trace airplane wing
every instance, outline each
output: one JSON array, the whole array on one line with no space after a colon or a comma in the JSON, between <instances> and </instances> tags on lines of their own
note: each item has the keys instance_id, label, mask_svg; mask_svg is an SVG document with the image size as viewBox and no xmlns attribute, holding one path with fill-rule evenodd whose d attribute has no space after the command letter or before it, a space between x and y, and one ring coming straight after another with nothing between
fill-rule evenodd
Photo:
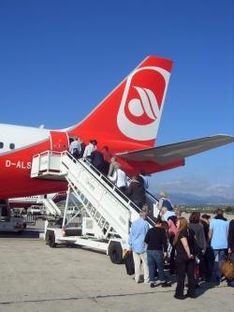
<instances>
[{"instance_id":1,"label":"airplane wing","mask_svg":"<svg viewBox=\"0 0 234 312\"><path fill-rule=\"evenodd\" d=\"M162 165L169 163L173 161L197 154L220 146L234 142L234 136L222 135L215 135L213 136L196 139L164 145L157 147L149 148L141 150L130 152L120 153L116 155L119 157L127 160L136 161L150 161L158 163Z\"/></svg>"}]
</instances>

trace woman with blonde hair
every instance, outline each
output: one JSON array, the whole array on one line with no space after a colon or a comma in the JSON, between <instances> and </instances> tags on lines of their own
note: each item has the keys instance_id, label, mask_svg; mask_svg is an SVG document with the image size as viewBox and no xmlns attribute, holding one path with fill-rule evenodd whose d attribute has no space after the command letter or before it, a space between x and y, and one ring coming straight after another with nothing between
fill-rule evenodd
<instances>
[{"instance_id":1,"label":"woman with blonde hair","mask_svg":"<svg viewBox=\"0 0 234 312\"><path fill-rule=\"evenodd\" d=\"M176 225L177 227L177 232L174 238L173 244L175 247L176 257L175 255L175 260L177 275L177 284L174 297L181 300L185 299L186 297L195 298L195 294L196 282L194 276L194 268L195 264L194 255L192 254L192 250L194 239L194 234L188 227L188 221L183 217L178 218ZM188 277L188 288L187 293L188 294L184 295L184 288L186 273Z\"/></svg>"},{"instance_id":2,"label":"woman with blonde hair","mask_svg":"<svg viewBox=\"0 0 234 312\"><path fill-rule=\"evenodd\" d=\"M109 179L120 189L122 193L125 193L127 186L127 177L126 173L122 170L121 165L118 163L117 163L114 168L114 171L113 176L108 176Z\"/></svg>"}]
</instances>

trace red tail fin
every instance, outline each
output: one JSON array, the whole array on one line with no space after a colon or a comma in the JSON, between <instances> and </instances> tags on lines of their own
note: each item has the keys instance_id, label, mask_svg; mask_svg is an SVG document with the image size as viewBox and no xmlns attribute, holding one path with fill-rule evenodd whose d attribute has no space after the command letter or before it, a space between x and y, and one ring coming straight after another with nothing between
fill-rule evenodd
<instances>
[{"instance_id":1,"label":"red tail fin","mask_svg":"<svg viewBox=\"0 0 234 312\"><path fill-rule=\"evenodd\" d=\"M109 145L109 142L114 143L115 147L118 148L118 152L154 146L159 125L168 84L172 67L172 61L152 56L149 56L118 86L79 124L71 132L79 135L86 139L94 138L103 144Z\"/></svg>"}]
</instances>

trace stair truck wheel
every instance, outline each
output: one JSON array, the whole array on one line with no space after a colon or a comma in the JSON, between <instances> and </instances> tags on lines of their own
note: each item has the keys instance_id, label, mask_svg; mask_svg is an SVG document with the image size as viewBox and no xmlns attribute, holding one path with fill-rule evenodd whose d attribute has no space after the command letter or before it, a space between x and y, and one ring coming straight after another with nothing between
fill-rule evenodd
<instances>
[{"instance_id":1,"label":"stair truck wheel","mask_svg":"<svg viewBox=\"0 0 234 312\"><path fill-rule=\"evenodd\" d=\"M123 263L123 253L121 244L118 242L111 242L109 247L108 252L111 262L115 264L119 264Z\"/></svg>"},{"instance_id":2,"label":"stair truck wheel","mask_svg":"<svg viewBox=\"0 0 234 312\"><path fill-rule=\"evenodd\" d=\"M56 247L57 243L56 245L55 239L55 236L53 231L49 231L49 229L46 233L46 241L48 245L52 248Z\"/></svg>"}]
</instances>

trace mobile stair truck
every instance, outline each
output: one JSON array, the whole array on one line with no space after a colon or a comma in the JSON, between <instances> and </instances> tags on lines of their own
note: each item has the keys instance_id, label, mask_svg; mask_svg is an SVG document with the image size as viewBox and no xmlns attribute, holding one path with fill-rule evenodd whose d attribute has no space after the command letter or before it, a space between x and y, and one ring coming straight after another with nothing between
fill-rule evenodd
<instances>
[{"instance_id":1,"label":"mobile stair truck","mask_svg":"<svg viewBox=\"0 0 234 312\"><path fill-rule=\"evenodd\" d=\"M83 159L76 160L67 152L48 151L34 156L32 164L31 177L39 179L64 180L68 182L68 188L66 201L63 216L56 222L45 222L45 239L47 244L51 247L56 247L57 244L76 244L85 247L102 251L109 255L111 261L117 264L122 262L125 252L128 248L128 239L131 223L139 217L140 209L114 185L103 175L87 161ZM79 203L78 207L78 211L74 216L70 216L66 213L70 200L75 197ZM149 224L153 226L153 219L148 217ZM151 204L157 199L150 197Z\"/></svg>"},{"instance_id":2,"label":"mobile stair truck","mask_svg":"<svg viewBox=\"0 0 234 312\"><path fill-rule=\"evenodd\" d=\"M14 232L21 233L24 229L25 228L24 223L24 219L20 217L16 217L12 215L8 200L0 200L0 233L3 233L8 232L6 233Z\"/></svg>"}]
</instances>

